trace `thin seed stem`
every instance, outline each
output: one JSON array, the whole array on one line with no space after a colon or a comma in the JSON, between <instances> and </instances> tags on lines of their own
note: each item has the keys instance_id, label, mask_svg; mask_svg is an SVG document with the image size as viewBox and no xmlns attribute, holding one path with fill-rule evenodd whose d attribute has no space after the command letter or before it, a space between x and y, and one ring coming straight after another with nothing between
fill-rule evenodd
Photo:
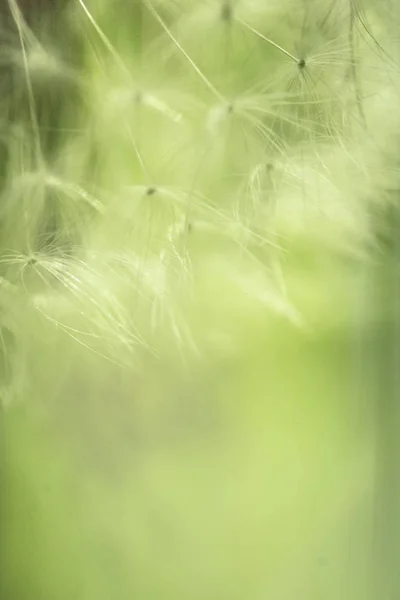
<instances>
[{"instance_id":1,"label":"thin seed stem","mask_svg":"<svg viewBox=\"0 0 400 600\"><path fill-rule=\"evenodd\" d=\"M238 18L238 22L239 22L245 27L259 37L268 43L276 48L294 61L298 63L300 59L296 57L281 46L269 38L265 36L260 32L249 25L245 22L239 19Z\"/></svg>"},{"instance_id":2,"label":"thin seed stem","mask_svg":"<svg viewBox=\"0 0 400 600\"><path fill-rule=\"evenodd\" d=\"M183 48L159 15L150 2L145 2L148 8L155 18L160 24L164 30L176 46L185 57L202 80L210 90L220 101L224 100L223 96L220 93L204 74L192 59Z\"/></svg>"},{"instance_id":3,"label":"thin seed stem","mask_svg":"<svg viewBox=\"0 0 400 600\"><path fill-rule=\"evenodd\" d=\"M118 53L107 37L99 26L90 12L83 1L84 0L78 0L81 6L92 25L103 42L111 54L122 71L130 77L130 73L123 61L121 59Z\"/></svg>"}]
</instances>

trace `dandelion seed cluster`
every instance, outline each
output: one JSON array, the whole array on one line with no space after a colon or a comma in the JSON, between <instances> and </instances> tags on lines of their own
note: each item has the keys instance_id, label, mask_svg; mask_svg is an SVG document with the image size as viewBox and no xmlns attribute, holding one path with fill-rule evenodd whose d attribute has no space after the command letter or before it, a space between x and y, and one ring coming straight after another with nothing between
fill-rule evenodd
<instances>
[{"instance_id":1,"label":"dandelion seed cluster","mask_svg":"<svg viewBox=\"0 0 400 600\"><path fill-rule=\"evenodd\" d=\"M349 307L384 243L375 216L393 203L400 186L398 161L400 68L396 2L361 0L71 0L58 4L8 0L0 15L0 401L9 410L27 403L58 415L64 398L80 397L88 385L91 397L114 396L113 389L121 385L125 405L133 394L145 399L169 396L162 383L156 392L148 381L160 377L197 397L189 380L209 381L218 365L252 364L254 348L276 347L289 354L304 342L352 333L354 314ZM154 414L140 404L138 419L151 424L142 436L163 439L163 425L154 426ZM185 580L174 598L194 598ZM262 597L292 597L289 583L283 592ZM234 422L240 412L231 403L228 412ZM261 364L253 368L261 378ZM87 598L97 597L95 587Z\"/></svg>"}]
</instances>

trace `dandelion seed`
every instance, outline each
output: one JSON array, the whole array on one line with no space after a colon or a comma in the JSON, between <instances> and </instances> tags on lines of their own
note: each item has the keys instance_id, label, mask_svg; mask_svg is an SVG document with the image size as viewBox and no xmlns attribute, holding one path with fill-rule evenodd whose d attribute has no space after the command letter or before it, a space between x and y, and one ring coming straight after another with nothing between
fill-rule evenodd
<instances>
[{"instance_id":1,"label":"dandelion seed","mask_svg":"<svg viewBox=\"0 0 400 600\"><path fill-rule=\"evenodd\" d=\"M299 69L301 70L305 69L306 65L306 62L304 58L303 58L299 60L297 64L298 64Z\"/></svg>"}]
</instances>

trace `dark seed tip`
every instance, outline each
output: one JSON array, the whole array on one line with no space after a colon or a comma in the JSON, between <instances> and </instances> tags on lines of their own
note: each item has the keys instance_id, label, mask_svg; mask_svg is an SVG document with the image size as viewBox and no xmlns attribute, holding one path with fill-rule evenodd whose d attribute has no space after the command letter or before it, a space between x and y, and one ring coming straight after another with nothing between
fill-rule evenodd
<instances>
[{"instance_id":1,"label":"dark seed tip","mask_svg":"<svg viewBox=\"0 0 400 600\"><path fill-rule=\"evenodd\" d=\"M221 19L226 22L230 22L232 20L233 12L231 4L229 1L225 1L222 5L221 10Z\"/></svg>"}]
</instances>

